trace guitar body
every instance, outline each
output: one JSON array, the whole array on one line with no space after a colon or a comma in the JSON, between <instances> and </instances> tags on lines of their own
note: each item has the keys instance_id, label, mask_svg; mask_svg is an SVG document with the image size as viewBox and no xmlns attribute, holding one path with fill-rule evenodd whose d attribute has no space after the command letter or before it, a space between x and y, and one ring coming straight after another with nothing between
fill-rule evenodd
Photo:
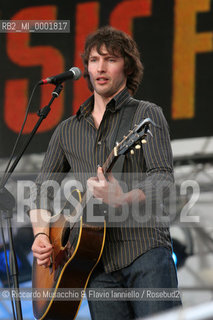
<instances>
[{"instance_id":1,"label":"guitar body","mask_svg":"<svg viewBox=\"0 0 213 320\"><path fill-rule=\"evenodd\" d=\"M62 214L57 215L53 218L58 220L50 223L50 239L53 246L52 265L47 268L38 265L35 258L33 264L32 287L40 292L41 288L41 299L33 299L33 309L35 318L38 319L58 320L67 319L71 320L76 318L81 302L81 296L76 300L73 299L69 300L68 298L59 300L55 299L53 292L60 297L60 292L67 288L71 289L73 293L76 289L83 291L86 287L92 272L100 259L103 250L106 230L105 222L103 226L95 226L82 223L82 216L77 226L75 226L70 233L69 224ZM48 292L50 293L49 298L45 298ZM42 291L44 290L45 294Z\"/></svg>"}]
</instances>

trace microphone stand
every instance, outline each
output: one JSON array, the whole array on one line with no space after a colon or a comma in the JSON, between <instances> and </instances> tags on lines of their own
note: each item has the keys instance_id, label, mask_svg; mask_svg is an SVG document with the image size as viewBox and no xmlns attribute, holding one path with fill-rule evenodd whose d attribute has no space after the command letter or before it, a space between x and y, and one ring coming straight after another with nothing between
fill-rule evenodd
<instances>
[{"instance_id":1,"label":"microphone stand","mask_svg":"<svg viewBox=\"0 0 213 320\"><path fill-rule=\"evenodd\" d=\"M16 312L17 320L23 320L19 290L18 271L16 254L15 253L13 240L11 218L12 220L12 211L15 206L15 199L5 187L6 184L21 158L27 148L42 122L47 116L51 109L50 107L54 100L54 99L58 97L63 88L63 86L59 82L52 93L52 97L47 105L38 111L37 114L39 118L27 140L18 154L15 159L11 167L3 178L0 184L0 213L2 213L7 222L8 235L10 254L9 262L10 268L10 275L12 279L12 283L14 287L15 293L15 298ZM12 295L11 297L12 309L13 305ZM11 287L9 282L9 289ZM10 294L12 293L10 289ZM1 228L3 227L1 224Z\"/></svg>"}]
</instances>

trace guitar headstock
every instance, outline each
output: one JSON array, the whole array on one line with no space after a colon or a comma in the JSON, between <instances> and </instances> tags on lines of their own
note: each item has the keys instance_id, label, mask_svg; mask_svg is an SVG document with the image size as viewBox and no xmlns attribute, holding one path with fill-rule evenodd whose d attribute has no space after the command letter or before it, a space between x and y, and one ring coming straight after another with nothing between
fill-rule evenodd
<instances>
[{"instance_id":1,"label":"guitar headstock","mask_svg":"<svg viewBox=\"0 0 213 320\"><path fill-rule=\"evenodd\" d=\"M143 120L138 124L136 124L132 130L130 130L127 136L124 136L123 140L114 147L114 156L117 157L126 153L130 150L132 154L133 153L134 153L133 147L137 149L141 148L141 143L144 144L146 143L146 138L149 133L152 137L152 134L149 128L151 123L154 126L158 126L149 118L147 118Z\"/></svg>"}]
</instances>

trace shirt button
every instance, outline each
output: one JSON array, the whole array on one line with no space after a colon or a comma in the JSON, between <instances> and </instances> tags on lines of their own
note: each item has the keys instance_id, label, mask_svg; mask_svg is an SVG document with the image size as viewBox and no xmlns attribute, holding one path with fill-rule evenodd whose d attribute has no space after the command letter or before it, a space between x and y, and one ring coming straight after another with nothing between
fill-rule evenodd
<instances>
[{"instance_id":1,"label":"shirt button","mask_svg":"<svg viewBox=\"0 0 213 320\"><path fill-rule=\"evenodd\" d=\"M103 143L100 141L98 141L98 145L101 145Z\"/></svg>"}]
</instances>

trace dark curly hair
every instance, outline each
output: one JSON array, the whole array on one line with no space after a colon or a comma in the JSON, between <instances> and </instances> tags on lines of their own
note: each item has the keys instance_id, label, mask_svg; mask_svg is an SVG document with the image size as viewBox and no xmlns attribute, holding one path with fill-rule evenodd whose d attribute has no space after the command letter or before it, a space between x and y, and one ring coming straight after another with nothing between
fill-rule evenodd
<instances>
[{"instance_id":1,"label":"dark curly hair","mask_svg":"<svg viewBox=\"0 0 213 320\"><path fill-rule=\"evenodd\" d=\"M84 78L87 80L89 89L92 91L94 90L89 78L88 68L89 54L90 56L91 49L95 48L100 55L103 54L101 51L102 46L104 45L109 53L113 55L121 55L124 59L124 72L127 77L127 87L129 91L132 96L136 91L141 81L143 74L143 66L140 59L140 54L138 50L136 42L128 35L122 31L116 29L110 26L105 26L100 28L93 33L88 36L85 43L84 53L82 55L84 66Z\"/></svg>"}]
</instances>

